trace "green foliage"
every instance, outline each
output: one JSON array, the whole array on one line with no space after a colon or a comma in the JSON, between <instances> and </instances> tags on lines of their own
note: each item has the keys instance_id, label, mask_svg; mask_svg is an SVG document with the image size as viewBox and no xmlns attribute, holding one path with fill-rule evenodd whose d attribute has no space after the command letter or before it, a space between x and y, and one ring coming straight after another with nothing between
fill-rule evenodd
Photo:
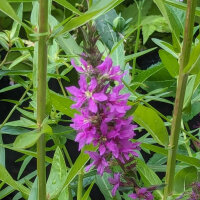
<instances>
[{"instance_id":1,"label":"green foliage","mask_svg":"<svg viewBox=\"0 0 200 200\"><path fill-rule=\"evenodd\" d=\"M157 143L161 144L159 145L167 146L169 141L168 136L167 130L162 120L161 119L154 110L151 109L141 105L139 105L136 109L133 114L134 118L134 121L147 130L151 135Z\"/></svg>"},{"instance_id":2,"label":"green foliage","mask_svg":"<svg viewBox=\"0 0 200 200\"><path fill-rule=\"evenodd\" d=\"M174 0L136 0L131 2L123 0L96 0L82 1L54 0L49 2L48 12L49 26L49 31L42 34L38 32L39 0L0 0L0 80L3 81L5 77L9 79L10 85L0 89L0 94L4 95L0 100L8 103L13 106L6 118L0 123L0 199L6 199L8 195L17 190L13 200L22 198L30 200L38 199L38 179L36 171L24 176L26 169L33 158L39 159L35 149L39 138L44 135L45 143L51 144L44 150L54 152L53 161L50 157L45 156L46 165L50 165L51 169L46 186L48 199L59 200L76 198L78 176L83 174L83 194L79 200L90 200L90 194L95 183L106 200L112 199L117 200L123 199L130 200L128 194L136 192L134 187L120 187L114 198L111 192L113 187L107 179L113 175L106 173L101 176L97 175L95 170L85 173L84 168L90 158L86 151L95 151L99 146L86 146L73 164L71 160L72 154L67 151L66 142L74 141L77 133L74 129L69 126L71 120L78 111L71 108L73 101L65 89L66 86L77 85L78 74L74 69L70 62L74 58L76 65L81 65L80 56L84 51L85 39L79 27L87 29L86 24L92 24L96 25L98 39L96 44L98 49L102 54L102 61L107 56L111 57L115 66L120 66L121 70L125 72L123 93L130 93L129 103L132 107L127 116L133 115L133 123L137 123L138 127L135 131L138 139L132 142L141 142L140 148L148 153L144 154L139 152L139 158L135 158L136 166L129 165L136 171L129 176L134 179L139 187L150 187L155 185L159 188L153 193L156 200L163 198L164 179L159 178L158 172L165 172L168 153L169 135L172 120L171 116L179 73L180 58L187 5L185 3ZM188 74L188 78L184 100L181 135L178 144L178 153L176 157L176 170L173 200L183 193L191 191L191 183L197 181L200 171L198 144L200 135L198 129L194 129L189 123L200 111L200 74L199 70L200 52L199 36L197 32L199 25L197 25L193 33L194 37L189 61L183 72ZM47 37L47 55L48 59L47 72L47 90L46 117L42 124L42 128L38 126L37 122L38 58L38 40L42 37ZM5 148L22 154L20 158L16 158L16 162L22 161L17 176L17 182L13 179L7 170L7 155ZM17 93L19 88L24 92L20 99L15 98L10 99L4 96L11 93ZM121 172L126 170L113 160L111 164L113 169ZM4 137L15 137L13 144L5 144ZM200 10L198 6L195 13L196 17L195 21L199 24ZM13 114L21 115L19 119L14 119ZM159 54L160 59L153 60ZM164 113L170 109L168 116ZM142 13L139 19L139 9ZM144 163L147 154L148 161ZM195 144L197 149L192 148ZM67 166L64 160L68 161ZM138 46L137 51L134 46Z\"/></svg>"},{"instance_id":3,"label":"green foliage","mask_svg":"<svg viewBox=\"0 0 200 200\"><path fill-rule=\"evenodd\" d=\"M59 192L63 186L64 183L67 175L67 169L63 155L58 146L57 148L54 155L51 169L50 174L47 181L47 194L49 197L49 199L53 199L57 197L59 194Z\"/></svg>"}]
</instances>

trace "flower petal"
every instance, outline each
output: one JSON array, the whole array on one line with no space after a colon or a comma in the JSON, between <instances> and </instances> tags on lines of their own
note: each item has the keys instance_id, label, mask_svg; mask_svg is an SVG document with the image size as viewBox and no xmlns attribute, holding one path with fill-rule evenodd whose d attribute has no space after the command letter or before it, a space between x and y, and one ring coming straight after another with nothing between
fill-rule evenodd
<instances>
[{"instance_id":1,"label":"flower petal","mask_svg":"<svg viewBox=\"0 0 200 200\"><path fill-rule=\"evenodd\" d=\"M97 106L95 102L90 98L89 101L89 110L94 113L98 112L97 111Z\"/></svg>"},{"instance_id":2,"label":"flower petal","mask_svg":"<svg viewBox=\"0 0 200 200\"><path fill-rule=\"evenodd\" d=\"M102 92L98 93L94 93L93 96L94 99L101 102L106 100L109 98Z\"/></svg>"},{"instance_id":3,"label":"flower petal","mask_svg":"<svg viewBox=\"0 0 200 200\"><path fill-rule=\"evenodd\" d=\"M75 96L79 96L81 93L80 89L78 89L78 88L74 86L69 86L71 87L66 87L66 90L70 92L71 94Z\"/></svg>"}]
</instances>

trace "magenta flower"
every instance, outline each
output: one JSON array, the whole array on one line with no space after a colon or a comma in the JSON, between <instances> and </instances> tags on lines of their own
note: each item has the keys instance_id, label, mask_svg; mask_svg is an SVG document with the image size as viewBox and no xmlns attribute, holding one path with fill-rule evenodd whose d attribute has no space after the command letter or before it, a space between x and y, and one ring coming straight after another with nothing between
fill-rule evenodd
<instances>
[{"instance_id":1,"label":"magenta flower","mask_svg":"<svg viewBox=\"0 0 200 200\"><path fill-rule=\"evenodd\" d=\"M76 70L76 71L81 73L85 73L85 74L93 72L94 69L93 68L90 64L89 66L88 64L85 60L81 58L80 61L82 65L83 66L78 66L76 65L74 60L72 58L71 63Z\"/></svg>"},{"instance_id":2,"label":"magenta flower","mask_svg":"<svg viewBox=\"0 0 200 200\"><path fill-rule=\"evenodd\" d=\"M99 92L95 92L95 90L97 86L97 80L94 78L92 78L89 87L86 80L86 79L84 75L81 75L80 78L79 83L80 89L77 88L73 86L70 87L66 87L66 89L74 96L73 100L77 103L72 105L72 108L76 108L77 109L81 108L83 104L87 101L88 103L88 107L90 111L96 113L98 109L97 107L97 103L100 102L107 100L107 96L104 93L104 91Z\"/></svg>"},{"instance_id":3,"label":"magenta flower","mask_svg":"<svg viewBox=\"0 0 200 200\"><path fill-rule=\"evenodd\" d=\"M107 79L115 80L119 82L121 82L121 77L122 79L123 75L120 71L120 66L112 66L112 59L108 57L107 57L103 63L101 65L97 66L97 68L103 76L102 77L102 78Z\"/></svg>"},{"instance_id":4,"label":"magenta flower","mask_svg":"<svg viewBox=\"0 0 200 200\"><path fill-rule=\"evenodd\" d=\"M120 90L125 86L122 85L120 85L113 88L112 93L111 92L108 96L108 101L107 106L109 106L110 110L110 112L114 112L115 111L119 113L126 113L126 111L130 109L130 106L127 106L127 103L128 97L131 95L127 94L121 94L121 95L119 94Z\"/></svg>"},{"instance_id":5,"label":"magenta flower","mask_svg":"<svg viewBox=\"0 0 200 200\"><path fill-rule=\"evenodd\" d=\"M115 196L116 192L120 185L120 173L115 173L114 176L114 178L108 178L109 183L113 185L112 194L112 196Z\"/></svg>"},{"instance_id":6,"label":"magenta flower","mask_svg":"<svg viewBox=\"0 0 200 200\"><path fill-rule=\"evenodd\" d=\"M97 171L100 175L104 175L103 174L104 171L108 171L109 170L108 167L109 166L108 163L104 157L99 155L97 152L88 152L90 151L87 152L94 161L89 165L86 167L86 171L90 171L88 170L94 165L96 166L97 170Z\"/></svg>"},{"instance_id":7,"label":"magenta flower","mask_svg":"<svg viewBox=\"0 0 200 200\"><path fill-rule=\"evenodd\" d=\"M76 142L79 142L79 150L80 150L85 146L83 145L90 144L93 140L93 139L95 136L96 132L96 128L94 127L90 128L92 129L83 130L83 131L78 133L75 139Z\"/></svg>"},{"instance_id":8,"label":"magenta flower","mask_svg":"<svg viewBox=\"0 0 200 200\"><path fill-rule=\"evenodd\" d=\"M137 198L141 200L153 200L154 198L150 191L149 192L147 188L141 188L137 190L135 195L134 193L129 195L129 197L133 199L137 199Z\"/></svg>"}]
</instances>

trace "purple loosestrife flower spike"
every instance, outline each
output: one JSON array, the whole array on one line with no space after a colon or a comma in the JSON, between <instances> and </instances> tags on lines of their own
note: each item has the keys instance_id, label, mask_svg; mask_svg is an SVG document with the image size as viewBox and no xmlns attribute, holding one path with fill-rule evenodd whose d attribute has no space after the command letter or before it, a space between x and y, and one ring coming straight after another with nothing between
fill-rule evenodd
<instances>
[{"instance_id":1,"label":"purple loosestrife flower spike","mask_svg":"<svg viewBox=\"0 0 200 200\"><path fill-rule=\"evenodd\" d=\"M136 126L132 124L132 117L126 118L125 115L130 108L127 103L130 94L121 94L121 90L123 89L122 81L123 73L121 73L119 66L113 66L111 58L107 57L104 62L96 67L89 65L85 60L81 59L81 66L77 66L72 59L72 64L77 71L77 72L81 73L79 82L79 88L73 86L65 88L72 94L72 98L75 103L71 107L79 110L80 114L76 114L72 120L73 124L70 125L77 131L77 135L75 139L79 144L79 150L83 148L84 145L93 143L93 145L98 147L97 152L87 152L93 161L86 168L87 172L93 165L101 176L105 172L110 172L110 168L109 164L114 160L117 160L117 162L124 163L130 159L130 155L137 156L136 150L139 150L139 143L134 143L130 141L135 135L134 130ZM114 196L120 184L120 173L114 174L114 178L110 178L109 181L113 186L112 193ZM116 87L113 83L118 82Z\"/></svg>"}]
</instances>

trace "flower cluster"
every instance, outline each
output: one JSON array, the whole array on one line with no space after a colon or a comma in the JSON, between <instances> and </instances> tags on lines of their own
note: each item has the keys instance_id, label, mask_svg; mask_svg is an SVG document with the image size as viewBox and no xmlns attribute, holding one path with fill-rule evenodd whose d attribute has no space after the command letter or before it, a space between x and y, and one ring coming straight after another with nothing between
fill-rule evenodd
<instances>
[{"instance_id":1,"label":"flower cluster","mask_svg":"<svg viewBox=\"0 0 200 200\"><path fill-rule=\"evenodd\" d=\"M81 59L81 66L77 66L72 59L72 64L76 70L80 73L79 88L73 86L65 88L72 94L72 98L75 103L71 107L79 110L80 114L76 114L72 120L73 124L70 125L77 131L77 135L75 139L79 144L79 150L83 148L87 144L92 144L98 147L97 152L86 152L89 154L93 161L90 165L85 168L87 172L93 165L101 176L105 172L111 172L111 163L114 161L122 165L130 160L130 155L134 156L138 156L137 151L139 148L139 142L134 143L129 140L135 136L134 129L137 126L132 124L132 117L125 117L126 113L130 108L127 103L130 94L122 94L121 91L123 87L122 81L123 73L121 73L119 66L113 66L112 59L108 57L101 64L95 67L90 65L83 59ZM112 195L114 196L118 188L121 184L120 179L120 173L114 174L114 178L110 178L109 181L113 186ZM140 195L142 191L136 195Z\"/></svg>"}]
</instances>

